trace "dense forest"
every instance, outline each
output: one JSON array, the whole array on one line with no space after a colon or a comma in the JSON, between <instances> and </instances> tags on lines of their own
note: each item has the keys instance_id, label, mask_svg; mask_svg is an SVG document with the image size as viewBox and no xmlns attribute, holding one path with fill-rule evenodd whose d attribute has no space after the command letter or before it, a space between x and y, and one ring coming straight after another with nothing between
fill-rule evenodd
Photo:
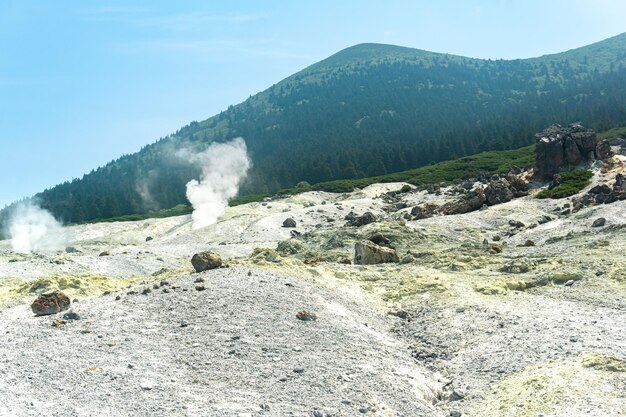
<instances>
[{"instance_id":1,"label":"dense forest","mask_svg":"<svg viewBox=\"0 0 626 417\"><path fill-rule=\"evenodd\" d=\"M246 141L254 165L240 193L271 193L303 181L311 183L382 175L489 150L513 149L531 144L533 133L552 123L581 122L600 131L626 122L626 33L605 41L563 53L525 60L480 60L387 45L365 44L346 49L282 81L248 100L202 122L192 122L175 133L141 149L138 153L124 156L77 179L46 190L36 196L42 206L66 222L77 222L172 207L185 202L185 183L199 174L198 168L174 156L180 147L202 152L211 142L222 142L241 135Z\"/></svg>"}]
</instances>

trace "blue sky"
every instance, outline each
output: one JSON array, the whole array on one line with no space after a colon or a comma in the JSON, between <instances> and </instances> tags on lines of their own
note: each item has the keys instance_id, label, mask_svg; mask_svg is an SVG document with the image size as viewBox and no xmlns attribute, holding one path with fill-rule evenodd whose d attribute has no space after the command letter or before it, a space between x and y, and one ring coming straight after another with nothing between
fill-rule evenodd
<instances>
[{"instance_id":1,"label":"blue sky","mask_svg":"<svg viewBox=\"0 0 626 417\"><path fill-rule=\"evenodd\" d=\"M522 58L558 52L599 41L626 31L626 3L622 0L563 1L559 0L409 1L199 1L106 1L0 0L0 206L83 174L124 154L133 152L193 120L201 120L243 100L299 70L351 45L366 42L386 43L482 58Z\"/></svg>"}]
</instances>

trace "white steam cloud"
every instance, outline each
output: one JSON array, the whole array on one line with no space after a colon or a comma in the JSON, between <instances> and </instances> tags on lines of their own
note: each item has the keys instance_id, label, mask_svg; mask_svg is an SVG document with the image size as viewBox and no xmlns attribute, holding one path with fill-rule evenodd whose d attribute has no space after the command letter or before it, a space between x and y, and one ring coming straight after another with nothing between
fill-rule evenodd
<instances>
[{"instance_id":1,"label":"white steam cloud","mask_svg":"<svg viewBox=\"0 0 626 417\"><path fill-rule=\"evenodd\" d=\"M7 231L9 235L13 251L22 253L41 252L50 252L63 249L65 241L65 234L61 223L54 218L52 214L32 202L18 203L12 210L9 216L7 224Z\"/></svg>"},{"instance_id":2,"label":"white steam cloud","mask_svg":"<svg viewBox=\"0 0 626 417\"><path fill-rule=\"evenodd\" d=\"M186 194L194 210L192 215L193 223L192 227L194 230L214 224L225 211L229 199L237 195L240 184L244 180L251 165L247 152L246 142L242 138L236 138L226 143L214 143L201 153L189 155L188 151L183 151L185 157L191 162L199 165L202 171L200 180L191 180L186 186Z\"/></svg>"},{"instance_id":3,"label":"white steam cloud","mask_svg":"<svg viewBox=\"0 0 626 417\"><path fill-rule=\"evenodd\" d=\"M151 187L154 182L157 175L157 170L150 170L147 175L142 177L136 182L135 186L135 190L139 195L142 201L143 206L148 209L153 210L158 210L160 207L156 200L153 196L151 192Z\"/></svg>"}]
</instances>

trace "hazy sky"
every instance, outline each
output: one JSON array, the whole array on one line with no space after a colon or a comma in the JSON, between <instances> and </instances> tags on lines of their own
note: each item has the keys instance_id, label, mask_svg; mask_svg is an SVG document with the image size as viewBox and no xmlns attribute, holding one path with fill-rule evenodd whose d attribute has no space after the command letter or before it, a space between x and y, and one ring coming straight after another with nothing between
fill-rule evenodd
<instances>
[{"instance_id":1,"label":"hazy sky","mask_svg":"<svg viewBox=\"0 0 626 417\"><path fill-rule=\"evenodd\" d=\"M599 41L626 31L626 0L577 0L389 1L265 1L106 1L0 0L0 206L83 174L125 153L132 153L194 120L201 120L243 100L299 70L351 45L366 42L386 43L482 58L522 58L563 51Z\"/></svg>"}]
</instances>

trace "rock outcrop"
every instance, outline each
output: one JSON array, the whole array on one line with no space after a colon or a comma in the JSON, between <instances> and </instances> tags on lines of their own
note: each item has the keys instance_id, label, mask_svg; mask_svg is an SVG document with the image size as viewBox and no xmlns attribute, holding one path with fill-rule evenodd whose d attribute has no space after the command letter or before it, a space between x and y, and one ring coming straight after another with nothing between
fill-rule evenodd
<instances>
[{"instance_id":1,"label":"rock outcrop","mask_svg":"<svg viewBox=\"0 0 626 417\"><path fill-rule=\"evenodd\" d=\"M535 135L536 151L536 159L535 172L540 178L549 179L556 173L562 170L576 166L584 162L590 162L598 157L596 153L597 143L596 135L594 131L586 129L579 123L574 123L566 127L556 124Z\"/></svg>"},{"instance_id":2,"label":"rock outcrop","mask_svg":"<svg viewBox=\"0 0 626 417\"><path fill-rule=\"evenodd\" d=\"M442 212L447 215L467 213L473 211L480 209L487 201L485 193L482 189L477 189L469 192L460 199L459 200L447 203L442 206Z\"/></svg>"},{"instance_id":3,"label":"rock outcrop","mask_svg":"<svg viewBox=\"0 0 626 417\"><path fill-rule=\"evenodd\" d=\"M192 257L191 262L196 272L200 272L204 271L218 268L222 265L222 261L221 257L217 253L209 251L197 253Z\"/></svg>"},{"instance_id":4,"label":"rock outcrop","mask_svg":"<svg viewBox=\"0 0 626 417\"><path fill-rule=\"evenodd\" d=\"M399 258L395 249L390 248L378 245L368 240L364 241L358 242L355 245L355 251L354 264L367 265L385 263L395 263L399 262Z\"/></svg>"},{"instance_id":5,"label":"rock outcrop","mask_svg":"<svg viewBox=\"0 0 626 417\"><path fill-rule=\"evenodd\" d=\"M67 295L60 291L55 291L50 293L42 294L31 304L31 309L35 315L39 316L55 314L68 309L70 305L70 299Z\"/></svg>"},{"instance_id":6,"label":"rock outcrop","mask_svg":"<svg viewBox=\"0 0 626 417\"><path fill-rule=\"evenodd\" d=\"M593 187L584 195L573 199L574 213L584 207L602 204L610 204L619 201L626 200L626 182L622 173L615 175L613 186L606 183L597 185Z\"/></svg>"},{"instance_id":7,"label":"rock outcrop","mask_svg":"<svg viewBox=\"0 0 626 417\"><path fill-rule=\"evenodd\" d=\"M494 205L504 203L512 200L514 196L510 183L505 179L500 179L495 181L491 181L485 189L485 194L488 205Z\"/></svg>"}]
</instances>

